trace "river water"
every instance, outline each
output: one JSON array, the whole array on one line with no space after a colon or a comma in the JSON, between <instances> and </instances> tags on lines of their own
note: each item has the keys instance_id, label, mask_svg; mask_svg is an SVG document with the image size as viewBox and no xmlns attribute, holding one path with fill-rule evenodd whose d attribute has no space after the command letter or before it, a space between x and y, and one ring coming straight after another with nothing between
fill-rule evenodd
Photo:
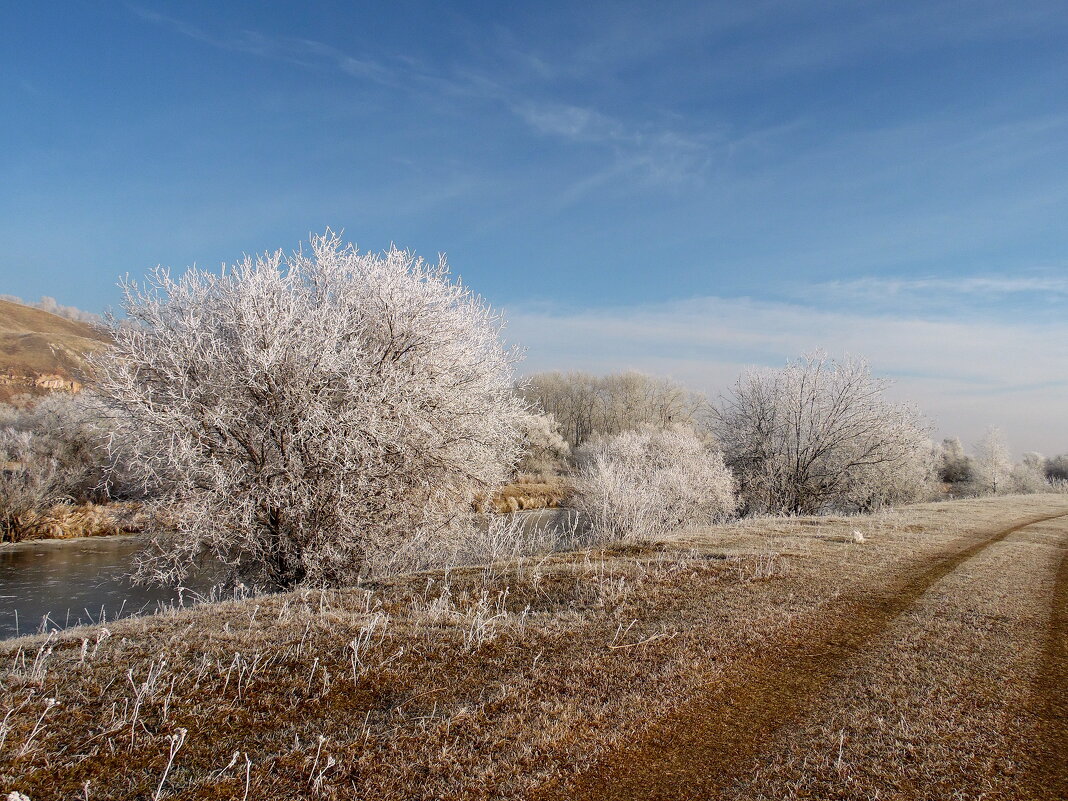
<instances>
[{"instance_id":1,"label":"river water","mask_svg":"<svg viewBox=\"0 0 1068 801\"><path fill-rule=\"evenodd\" d=\"M0 639L87 624L97 625L116 618L157 611L161 606L182 602L187 603L211 594L218 578L207 571L186 580L181 594L176 588L136 586L129 579L134 555L141 545L136 536L112 536L83 539L34 541L0 546ZM567 510L546 510L518 512L513 518L526 534L567 525L571 514Z\"/></svg>"},{"instance_id":2,"label":"river water","mask_svg":"<svg viewBox=\"0 0 1068 801\"><path fill-rule=\"evenodd\" d=\"M196 596L167 587L145 587L133 585L128 578L139 543L133 535L66 540L47 540L0 546L0 639L83 624L97 624L134 614L156 611L162 605L186 601ZM203 592L210 590L211 580L190 582L192 589Z\"/></svg>"}]
</instances>

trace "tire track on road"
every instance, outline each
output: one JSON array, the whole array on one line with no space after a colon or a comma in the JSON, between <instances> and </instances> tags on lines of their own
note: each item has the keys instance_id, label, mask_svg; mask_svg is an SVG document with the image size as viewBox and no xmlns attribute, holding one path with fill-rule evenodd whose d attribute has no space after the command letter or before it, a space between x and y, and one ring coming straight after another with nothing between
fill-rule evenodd
<instances>
[{"instance_id":1,"label":"tire track on road","mask_svg":"<svg viewBox=\"0 0 1068 801\"><path fill-rule=\"evenodd\" d=\"M545 800L558 798L615 801L635 799L710 799L755 760L771 735L802 715L820 689L840 672L843 666L921 597L935 583L981 552L1027 526L1068 516L1062 513L1022 519L1003 529L958 539L933 558L900 574L884 589L841 596L817 616L810 615L790 626L784 634L766 643L759 652L730 666L716 683L685 706L654 722L638 739L611 752L572 782L552 782L538 789L532 797ZM1062 638L1059 655L1052 663L1054 672L1065 666ZM1050 624L1051 628L1068 624L1067 612ZM1057 586L1068 585L1068 576L1059 577ZM1051 716L1064 715L1055 707L1050 709ZM1062 561L1061 573L1068 571Z\"/></svg>"},{"instance_id":2,"label":"tire track on road","mask_svg":"<svg viewBox=\"0 0 1068 801\"><path fill-rule=\"evenodd\" d=\"M1054 584L1043 662L1034 686L1038 719L1038 735L1033 745L1035 768L1031 775L1031 798L1068 799L1068 547L1062 544L1059 565Z\"/></svg>"}]
</instances>

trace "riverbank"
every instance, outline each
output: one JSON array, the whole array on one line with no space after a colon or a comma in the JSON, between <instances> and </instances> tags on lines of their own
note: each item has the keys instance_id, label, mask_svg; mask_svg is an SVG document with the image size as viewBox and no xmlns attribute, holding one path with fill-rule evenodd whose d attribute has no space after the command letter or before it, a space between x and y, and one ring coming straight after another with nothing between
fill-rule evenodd
<instances>
[{"instance_id":1,"label":"riverbank","mask_svg":"<svg viewBox=\"0 0 1068 801\"><path fill-rule=\"evenodd\" d=\"M134 502L114 502L109 504L57 504L44 509L22 513L11 530L0 535L0 545L46 540L63 540L140 533L145 529L141 504ZM475 511L505 514L521 511L565 508L571 499L573 488L565 478L556 476L546 477L524 476L500 489L487 499L482 497L475 502Z\"/></svg>"},{"instance_id":2,"label":"riverbank","mask_svg":"<svg viewBox=\"0 0 1068 801\"><path fill-rule=\"evenodd\" d=\"M574 493L574 488L564 476L521 476L515 481L499 489L487 501L484 497L477 499L474 505L476 511L502 514L541 509L557 509L566 507L570 502Z\"/></svg>"},{"instance_id":3,"label":"riverbank","mask_svg":"<svg viewBox=\"0 0 1068 801\"><path fill-rule=\"evenodd\" d=\"M138 533L144 529L140 504L128 502L115 502L108 504L57 504L42 510L26 512L19 515L15 525L0 538L0 543L11 544L30 541L86 538Z\"/></svg>"},{"instance_id":4,"label":"riverbank","mask_svg":"<svg viewBox=\"0 0 1068 801\"><path fill-rule=\"evenodd\" d=\"M642 741L642 731L702 698L702 720L714 720L723 699L750 703L754 747L778 743L776 726L810 713L814 728L806 748L852 754L833 724L821 724L818 680L779 719L758 706L796 684L785 674L758 694L744 684L775 653L789 666L798 647L831 654L858 631L856 647L877 657L898 608L951 576L970 592L955 566L990 546L1004 565L1028 565L1028 582L1006 582L1005 591L1039 593L1020 606L998 607L998 593L983 595L990 613L976 617L961 594L961 620L937 675L967 687L972 671L995 666L1005 698L1018 707L1011 728L954 750L983 757L967 770L938 771L943 754L923 738L974 736L965 715L938 714L953 730L920 727L911 734L911 761L898 762L897 774L922 796L937 776L939 798L981 787L989 798L1032 797L1026 760L1046 735L1022 700L1044 650L1033 631L1046 631L1039 595L1054 582L1055 561L1068 536L1061 524L1008 535L1010 527L1068 512L1065 496L1037 495L924 504L870 517L748 520L641 543L400 577L368 589L292 593L205 606L0 644L1 791L21 791L33 799L151 797L159 787L168 798L522 798L534 793L557 798L598 784L597 770ZM782 779L773 756L751 753L758 771L738 758L720 765L724 779L738 778L738 797L760 797L761 788L743 777L756 775L769 788ZM956 653L974 661L992 634L1027 639L1018 663L1002 662L943 664ZM893 681L919 675L936 645L909 650L910 670L886 673L885 698L905 697ZM866 776L856 791L868 798L879 779L851 763L838 775L832 759L820 781ZM865 731L867 752L889 759L899 731ZM847 647L831 673L849 674L852 657ZM998 770L1004 753L1014 754L1015 774ZM877 601L900 586L912 588L892 602ZM985 709L987 723L1001 725L999 707ZM947 691L928 695L950 705L956 696Z\"/></svg>"}]
</instances>

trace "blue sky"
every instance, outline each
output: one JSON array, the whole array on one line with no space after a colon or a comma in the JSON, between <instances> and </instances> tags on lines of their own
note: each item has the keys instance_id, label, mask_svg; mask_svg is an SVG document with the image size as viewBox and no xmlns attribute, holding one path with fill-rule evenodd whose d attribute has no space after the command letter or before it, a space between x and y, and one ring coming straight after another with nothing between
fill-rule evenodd
<instances>
[{"instance_id":1,"label":"blue sky","mask_svg":"<svg viewBox=\"0 0 1068 801\"><path fill-rule=\"evenodd\" d=\"M812 347L864 354L934 418L938 432L974 440L989 423L1003 426L1016 450L1068 451L1068 7L1061 2L559 4L74 2L12 5L0 26L0 291L99 310L116 302L115 279L156 265L213 267L247 252L292 247L330 225L367 250L396 243L431 257L443 250L466 282L509 314L511 336L529 348L527 367L646 368L716 391L745 364L775 364Z\"/></svg>"}]
</instances>

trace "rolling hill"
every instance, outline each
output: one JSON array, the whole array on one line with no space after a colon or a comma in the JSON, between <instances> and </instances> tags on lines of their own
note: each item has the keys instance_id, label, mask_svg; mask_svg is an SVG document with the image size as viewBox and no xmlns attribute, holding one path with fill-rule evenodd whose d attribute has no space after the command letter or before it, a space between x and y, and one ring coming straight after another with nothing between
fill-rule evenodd
<instances>
[{"instance_id":1,"label":"rolling hill","mask_svg":"<svg viewBox=\"0 0 1068 801\"><path fill-rule=\"evenodd\" d=\"M84 380L85 357L109 343L106 333L88 324L67 319L39 309L0 299L0 401L9 401L19 395L42 395L54 390L79 391Z\"/></svg>"}]
</instances>

